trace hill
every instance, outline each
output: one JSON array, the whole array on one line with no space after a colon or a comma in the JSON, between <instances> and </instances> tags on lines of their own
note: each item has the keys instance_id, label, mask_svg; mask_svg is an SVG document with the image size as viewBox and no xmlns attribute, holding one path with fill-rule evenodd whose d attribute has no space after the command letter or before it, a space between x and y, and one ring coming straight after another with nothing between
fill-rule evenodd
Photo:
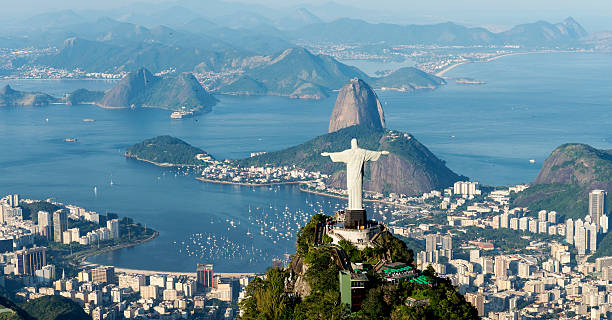
<instances>
[{"instance_id":1,"label":"hill","mask_svg":"<svg viewBox=\"0 0 612 320\"><path fill-rule=\"evenodd\" d=\"M384 77L371 79L375 88L395 89L401 91L413 91L423 89L434 89L442 85L447 84L445 80L436 76L427 73L413 67L405 67L397 70Z\"/></svg>"},{"instance_id":2,"label":"hill","mask_svg":"<svg viewBox=\"0 0 612 320\"><path fill-rule=\"evenodd\" d=\"M360 250L347 241L341 241L339 245L333 245L324 239L321 245L314 245L317 230L323 224L331 222L332 218L318 213L298 232L297 253L291 257L291 263L288 269L275 268L269 269L264 280L257 278L246 287L247 294L240 304L242 314L240 319L478 319L477 312L455 289L449 281L437 277L431 268L423 272L415 271L412 277L422 279L421 284L407 278L395 283L388 282L376 266L394 262L412 270L412 251L401 241L387 231L383 231L375 241L374 246ZM352 310L341 297L340 271L359 274L365 286L358 299L363 302L355 304ZM423 304L416 306L409 306L405 303L410 299L419 299ZM363 263L362 267L363 271L354 270L350 263Z\"/></svg>"},{"instance_id":3,"label":"hill","mask_svg":"<svg viewBox=\"0 0 612 320\"><path fill-rule=\"evenodd\" d=\"M548 210L554 210L567 218L583 218L588 212L588 193L592 190L597 189L612 190L612 150L600 150L584 144L565 144L556 148L546 160L531 187L517 195L513 202L514 206L530 207L531 211ZM612 204L609 196L608 203ZM609 204L608 209L612 208Z\"/></svg>"},{"instance_id":4,"label":"hill","mask_svg":"<svg viewBox=\"0 0 612 320\"><path fill-rule=\"evenodd\" d=\"M359 44L384 42L391 45L412 44L447 45L500 45L509 43L527 46L569 46L574 45L587 34L580 24L570 17L559 23L553 24L543 21L527 24L519 25L505 32L494 33L480 27L467 27L450 22L427 25L403 25L380 23L369 23L362 20L344 18L329 22L312 23L289 33L298 42L303 41L319 43L342 43Z\"/></svg>"},{"instance_id":5,"label":"hill","mask_svg":"<svg viewBox=\"0 0 612 320\"><path fill-rule=\"evenodd\" d=\"M13 89L8 85L3 86L5 87L0 88L0 107L5 106L44 106L54 102L58 102L59 100L45 93L33 92L26 92L18 91Z\"/></svg>"},{"instance_id":6,"label":"hill","mask_svg":"<svg viewBox=\"0 0 612 320\"><path fill-rule=\"evenodd\" d=\"M269 62L264 65L253 68L245 72L241 77L219 88L218 92L229 94L235 94L248 91L248 87L239 84L246 84L250 87L263 88L266 94L303 98L322 98L328 96L329 91L342 87L347 80L356 77L365 77L366 75L356 68L345 65L327 55L315 55L302 48L292 48L286 50L274 57L269 57Z\"/></svg>"},{"instance_id":7,"label":"hill","mask_svg":"<svg viewBox=\"0 0 612 320\"><path fill-rule=\"evenodd\" d=\"M199 154L208 155L204 150L191 146L182 140L166 135L144 140L126 149L125 156L136 159L153 163L157 165L165 166L176 165L194 165L203 164L203 162L195 157Z\"/></svg>"},{"instance_id":8,"label":"hill","mask_svg":"<svg viewBox=\"0 0 612 320\"><path fill-rule=\"evenodd\" d=\"M75 302L65 297L55 295L53 296L45 296L29 301L23 305L23 309L38 320L84 320L91 319L91 317L85 313L82 307Z\"/></svg>"},{"instance_id":9,"label":"hill","mask_svg":"<svg viewBox=\"0 0 612 320\"><path fill-rule=\"evenodd\" d=\"M339 93L331 115L328 132L332 132L354 125L363 125L373 129L385 129L385 123L382 106L376 94L369 85L362 80L356 78L351 80L341 89Z\"/></svg>"},{"instance_id":10,"label":"hill","mask_svg":"<svg viewBox=\"0 0 612 320\"><path fill-rule=\"evenodd\" d=\"M105 93L103 98L97 103L104 107L114 107L123 108L132 106L153 107L157 107L171 109L180 109L184 107L190 110L200 110L215 105L217 100L204 89L192 74L183 73L176 76L162 77L155 76L148 70L142 67L138 71L129 73L116 85Z\"/></svg>"},{"instance_id":11,"label":"hill","mask_svg":"<svg viewBox=\"0 0 612 320\"><path fill-rule=\"evenodd\" d=\"M579 40L588 34L581 25L572 18L569 17L562 22L554 24L544 21L539 21L534 23L518 25L509 30L499 34L500 39L506 42L519 43L532 46L555 45L563 45L576 44Z\"/></svg>"},{"instance_id":12,"label":"hill","mask_svg":"<svg viewBox=\"0 0 612 320\"><path fill-rule=\"evenodd\" d=\"M24 310L13 302L3 296L0 296L0 320L37 320L34 318ZM4 291L3 294L7 294Z\"/></svg>"},{"instance_id":13,"label":"hill","mask_svg":"<svg viewBox=\"0 0 612 320\"><path fill-rule=\"evenodd\" d=\"M441 78L425 73L414 68L403 68L385 77L377 78L372 78L355 67L346 65L327 55L316 55L303 48L290 48L277 55L267 56L244 65L245 72L239 76L226 81L215 88L216 92L227 94L276 95L297 98L311 98L318 99L327 97L332 90L340 89L350 79L359 78L378 87L394 88L409 91L421 89L434 89L445 83Z\"/></svg>"},{"instance_id":14,"label":"hill","mask_svg":"<svg viewBox=\"0 0 612 320\"><path fill-rule=\"evenodd\" d=\"M393 130L375 130L362 126L352 126L338 131L322 135L297 146L236 161L239 166L259 166L267 164L278 166L295 165L310 171L318 171L331 175L329 182L333 187L346 188L345 171L344 165L340 163L334 163L321 156L320 152L338 151L348 149L351 138L357 138L361 147L373 150L388 150L390 154L366 166L366 171L364 175L364 186L366 190L382 192L394 192L411 195L419 194L433 190L447 187L460 180L468 179L458 175L446 167L445 163L434 155L411 135Z\"/></svg>"},{"instance_id":15,"label":"hill","mask_svg":"<svg viewBox=\"0 0 612 320\"><path fill-rule=\"evenodd\" d=\"M66 104L70 105L87 104L94 104L99 101L104 97L104 92L98 91L92 91L85 89L78 89L71 93L66 96Z\"/></svg>"},{"instance_id":16,"label":"hill","mask_svg":"<svg viewBox=\"0 0 612 320\"><path fill-rule=\"evenodd\" d=\"M179 46L152 41L132 42L119 39L115 41L101 41L76 37L70 37L65 40L59 52L55 54L42 56L33 60L35 64L70 70L78 69L90 72L106 72L115 73L132 70L145 66L154 72L159 72L166 70L175 69L179 72L191 72L198 64L205 63L216 67L218 62L223 64L235 54L233 50L223 49L212 51L191 47Z\"/></svg>"}]
</instances>

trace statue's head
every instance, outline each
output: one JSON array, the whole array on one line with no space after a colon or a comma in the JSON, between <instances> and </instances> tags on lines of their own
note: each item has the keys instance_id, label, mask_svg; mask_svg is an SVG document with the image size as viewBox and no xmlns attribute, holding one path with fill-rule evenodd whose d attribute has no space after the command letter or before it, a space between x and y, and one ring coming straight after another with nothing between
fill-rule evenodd
<instances>
[{"instance_id":1,"label":"statue's head","mask_svg":"<svg viewBox=\"0 0 612 320\"><path fill-rule=\"evenodd\" d=\"M352 149L356 149L358 148L357 139L355 138L354 137L351 141L351 147Z\"/></svg>"}]
</instances>

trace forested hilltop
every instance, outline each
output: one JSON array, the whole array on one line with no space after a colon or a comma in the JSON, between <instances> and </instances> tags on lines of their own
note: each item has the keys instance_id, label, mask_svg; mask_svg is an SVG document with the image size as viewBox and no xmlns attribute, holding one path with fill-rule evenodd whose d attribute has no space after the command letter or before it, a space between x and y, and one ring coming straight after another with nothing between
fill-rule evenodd
<instances>
[{"instance_id":1,"label":"forested hilltop","mask_svg":"<svg viewBox=\"0 0 612 320\"><path fill-rule=\"evenodd\" d=\"M57 295L55 296L45 296L31 300L21 305L16 304L7 298L0 296L0 306L5 310L0 310L0 319L3 320L87 320L92 318L85 313L82 307L78 304L70 299Z\"/></svg>"},{"instance_id":2,"label":"forested hilltop","mask_svg":"<svg viewBox=\"0 0 612 320\"><path fill-rule=\"evenodd\" d=\"M164 135L142 141L126 149L125 157L135 158L139 160L151 162L160 165L201 165L205 163L196 157L199 154L210 157L204 150L190 145L182 140L166 135Z\"/></svg>"},{"instance_id":3,"label":"forested hilltop","mask_svg":"<svg viewBox=\"0 0 612 320\"><path fill-rule=\"evenodd\" d=\"M375 241L375 247L360 250L347 241L341 241L339 245L330 245L330 240L323 236L323 244L315 245L316 229L333 218L319 214L314 216L298 233L296 254L292 256L290 267L286 269L278 268L269 269L264 280L257 278L247 286L247 296L240 304L244 313L240 319L458 319L478 319L477 312L451 284L448 280L437 277L431 268L395 283L385 280L385 272L375 266L393 262L403 264L405 269L415 270L412 259L413 253L404 243L385 230ZM359 272L366 277L365 294L360 307L352 309L341 300L340 271L353 271L351 264L359 263L360 268Z\"/></svg>"},{"instance_id":4,"label":"forested hilltop","mask_svg":"<svg viewBox=\"0 0 612 320\"><path fill-rule=\"evenodd\" d=\"M528 207L533 213L542 210L556 210L562 217L575 219L582 218L588 213L588 193L595 189L612 190L612 150L600 150L585 144L572 143L558 146L545 161L542 168L530 188L518 194L513 202L513 206ZM612 206L612 200L608 196L608 211Z\"/></svg>"},{"instance_id":5,"label":"forested hilltop","mask_svg":"<svg viewBox=\"0 0 612 320\"><path fill-rule=\"evenodd\" d=\"M455 173L446 166L444 161L440 160L415 138L410 134L392 130L380 130L372 129L362 125L356 125L320 136L294 147L249 158L238 160L237 164L241 166L261 166L267 164L277 166L295 165L309 171L318 171L331 175L329 182L331 186L343 188L346 182L345 177L345 165L341 163L333 163L327 158L321 156L320 152L333 152L345 150L350 147L351 138L357 138L360 147L372 150L388 150L390 154L372 163L366 164L364 179L364 186L366 190L382 192L395 192L410 195L419 194L448 187L456 181L468 179Z\"/></svg>"}]
</instances>

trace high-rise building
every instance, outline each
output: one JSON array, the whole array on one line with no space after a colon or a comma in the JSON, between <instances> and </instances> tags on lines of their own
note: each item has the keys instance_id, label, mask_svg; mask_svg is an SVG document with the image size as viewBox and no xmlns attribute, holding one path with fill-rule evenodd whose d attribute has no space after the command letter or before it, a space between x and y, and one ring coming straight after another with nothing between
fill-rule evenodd
<instances>
[{"instance_id":1,"label":"high-rise building","mask_svg":"<svg viewBox=\"0 0 612 320\"><path fill-rule=\"evenodd\" d=\"M478 314L479 318L485 316L484 295L480 293L466 293L465 296L466 301L468 302L477 309Z\"/></svg>"},{"instance_id":2,"label":"high-rise building","mask_svg":"<svg viewBox=\"0 0 612 320\"><path fill-rule=\"evenodd\" d=\"M519 228L519 218L514 217L510 219L510 228L514 230L518 230Z\"/></svg>"},{"instance_id":3,"label":"high-rise building","mask_svg":"<svg viewBox=\"0 0 612 320\"><path fill-rule=\"evenodd\" d=\"M538 226L538 232L541 233L548 233L548 222L544 221L539 221Z\"/></svg>"},{"instance_id":4,"label":"high-rise building","mask_svg":"<svg viewBox=\"0 0 612 320\"><path fill-rule=\"evenodd\" d=\"M213 268L213 264L198 264L196 270L196 280L198 287L206 289L213 288L214 284L213 277L214 279Z\"/></svg>"},{"instance_id":5,"label":"high-rise building","mask_svg":"<svg viewBox=\"0 0 612 320\"><path fill-rule=\"evenodd\" d=\"M557 215L556 211L552 211L548 212L548 222L552 224L556 224L557 222Z\"/></svg>"},{"instance_id":6,"label":"high-rise building","mask_svg":"<svg viewBox=\"0 0 612 320\"><path fill-rule=\"evenodd\" d=\"M155 300L159 298L159 290L158 286L154 285L150 285L148 286L144 286L140 288L140 294L142 298L147 299L153 299Z\"/></svg>"},{"instance_id":7,"label":"high-rise building","mask_svg":"<svg viewBox=\"0 0 612 320\"><path fill-rule=\"evenodd\" d=\"M541 223L543 221L546 222L547 220L547 211L545 210L540 210L538 213L538 219Z\"/></svg>"},{"instance_id":8,"label":"high-rise building","mask_svg":"<svg viewBox=\"0 0 612 320\"><path fill-rule=\"evenodd\" d=\"M482 273L485 274L492 274L494 271L494 261L492 258L488 257L483 257L481 258L482 262Z\"/></svg>"},{"instance_id":9,"label":"high-rise building","mask_svg":"<svg viewBox=\"0 0 612 320\"><path fill-rule=\"evenodd\" d=\"M35 271L40 269L46 265L46 247L34 247L29 249L23 248L23 249L15 252L16 262L15 270L17 274L24 275L34 275Z\"/></svg>"},{"instance_id":10,"label":"high-rise building","mask_svg":"<svg viewBox=\"0 0 612 320\"><path fill-rule=\"evenodd\" d=\"M426 252L432 252L437 250L438 235L436 234L428 234L425 236L426 244Z\"/></svg>"},{"instance_id":11,"label":"high-rise building","mask_svg":"<svg viewBox=\"0 0 612 320\"><path fill-rule=\"evenodd\" d=\"M149 277L149 285L152 286L156 286L160 288L164 288L166 283L166 276L164 275L153 275Z\"/></svg>"},{"instance_id":12,"label":"high-rise building","mask_svg":"<svg viewBox=\"0 0 612 320\"><path fill-rule=\"evenodd\" d=\"M530 218L529 219L529 232L534 233L538 233L538 221L536 219Z\"/></svg>"},{"instance_id":13,"label":"high-rise building","mask_svg":"<svg viewBox=\"0 0 612 320\"><path fill-rule=\"evenodd\" d=\"M603 233L607 233L608 231L608 216L604 214L600 218L600 231Z\"/></svg>"},{"instance_id":14,"label":"high-rise building","mask_svg":"<svg viewBox=\"0 0 612 320\"><path fill-rule=\"evenodd\" d=\"M504 213L500 215L500 228L509 228L509 215L508 213Z\"/></svg>"},{"instance_id":15,"label":"high-rise building","mask_svg":"<svg viewBox=\"0 0 612 320\"><path fill-rule=\"evenodd\" d=\"M444 235L442 238L442 249L445 250L452 250L452 239L451 235Z\"/></svg>"},{"instance_id":16,"label":"high-rise building","mask_svg":"<svg viewBox=\"0 0 612 320\"><path fill-rule=\"evenodd\" d=\"M104 267L99 267L92 269L92 282L97 283L114 283L115 279L114 268L112 267L102 266Z\"/></svg>"},{"instance_id":17,"label":"high-rise building","mask_svg":"<svg viewBox=\"0 0 612 320\"><path fill-rule=\"evenodd\" d=\"M526 232L528 230L529 226L529 218L527 217L523 217L519 218L519 229Z\"/></svg>"},{"instance_id":18,"label":"high-rise building","mask_svg":"<svg viewBox=\"0 0 612 320\"><path fill-rule=\"evenodd\" d=\"M110 230L112 238L114 239L118 239L120 235L119 232L119 220L117 219L107 220L107 228Z\"/></svg>"},{"instance_id":19,"label":"high-rise building","mask_svg":"<svg viewBox=\"0 0 612 320\"><path fill-rule=\"evenodd\" d=\"M53 240L52 216L49 212L44 211L39 211L38 214L38 226L37 230L39 235L40 235L48 240Z\"/></svg>"},{"instance_id":20,"label":"high-rise building","mask_svg":"<svg viewBox=\"0 0 612 320\"><path fill-rule=\"evenodd\" d=\"M569 218L568 218L565 223L566 227L565 236L566 234L566 242L570 243L568 244L573 244L574 236L574 224L573 219Z\"/></svg>"},{"instance_id":21,"label":"high-rise building","mask_svg":"<svg viewBox=\"0 0 612 320\"><path fill-rule=\"evenodd\" d=\"M587 247L586 230L583 224L582 220L579 219L575 222L574 227L574 245L578 251L579 256L580 255L584 255L586 252Z\"/></svg>"},{"instance_id":22,"label":"high-rise building","mask_svg":"<svg viewBox=\"0 0 612 320\"><path fill-rule=\"evenodd\" d=\"M606 194L605 190L592 190L589 194L589 215L593 222L597 224L598 231L600 227L600 217L605 214L606 208L605 202Z\"/></svg>"},{"instance_id":23,"label":"high-rise building","mask_svg":"<svg viewBox=\"0 0 612 320\"><path fill-rule=\"evenodd\" d=\"M495 259L495 277L498 279L505 279L507 276L507 271L508 269L507 262L504 256L496 256Z\"/></svg>"},{"instance_id":24,"label":"high-rise building","mask_svg":"<svg viewBox=\"0 0 612 320\"><path fill-rule=\"evenodd\" d=\"M479 265L481 260L480 257L480 250L476 249L472 249L474 250L470 250L470 262L473 263L479 263Z\"/></svg>"},{"instance_id":25,"label":"high-rise building","mask_svg":"<svg viewBox=\"0 0 612 320\"><path fill-rule=\"evenodd\" d=\"M455 182L453 187L454 194L464 196L471 196L481 194L481 192L478 187L478 182L460 181L456 182Z\"/></svg>"},{"instance_id":26,"label":"high-rise building","mask_svg":"<svg viewBox=\"0 0 612 320\"><path fill-rule=\"evenodd\" d=\"M63 232L67 230L67 216L66 212L62 210L58 210L53 213L53 238L54 242L60 242L61 244L63 237Z\"/></svg>"},{"instance_id":27,"label":"high-rise building","mask_svg":"<svg viewBox=\"0 0 612 320\"><path fill-rule=\"evenodd\" d=\"M588 250L592 253L594 253L597 249L597 233L598 235L597 225L593 222L587 227L588 233Z\"/></svg>"}]
</instances>

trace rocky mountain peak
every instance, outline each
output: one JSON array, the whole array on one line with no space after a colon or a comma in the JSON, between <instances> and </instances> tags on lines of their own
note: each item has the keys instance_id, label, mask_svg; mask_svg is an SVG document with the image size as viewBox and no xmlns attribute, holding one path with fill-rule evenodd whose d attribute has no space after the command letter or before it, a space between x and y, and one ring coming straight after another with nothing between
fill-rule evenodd
<instances>
[{"instance_id":1,"label":"rocky mountain peak","mask_svg":"<svg viewBox=\"0 0 612 320\"><path fill-rule=\"evenodd\" d=\"M384 115L381 103L373 89L364 81L357 78L353 78L340 90L331 115L328 132L334 132L344 128L356 125L364 125L373 129L385 129L385 124Z\"/></svg>"}]
</instances>

